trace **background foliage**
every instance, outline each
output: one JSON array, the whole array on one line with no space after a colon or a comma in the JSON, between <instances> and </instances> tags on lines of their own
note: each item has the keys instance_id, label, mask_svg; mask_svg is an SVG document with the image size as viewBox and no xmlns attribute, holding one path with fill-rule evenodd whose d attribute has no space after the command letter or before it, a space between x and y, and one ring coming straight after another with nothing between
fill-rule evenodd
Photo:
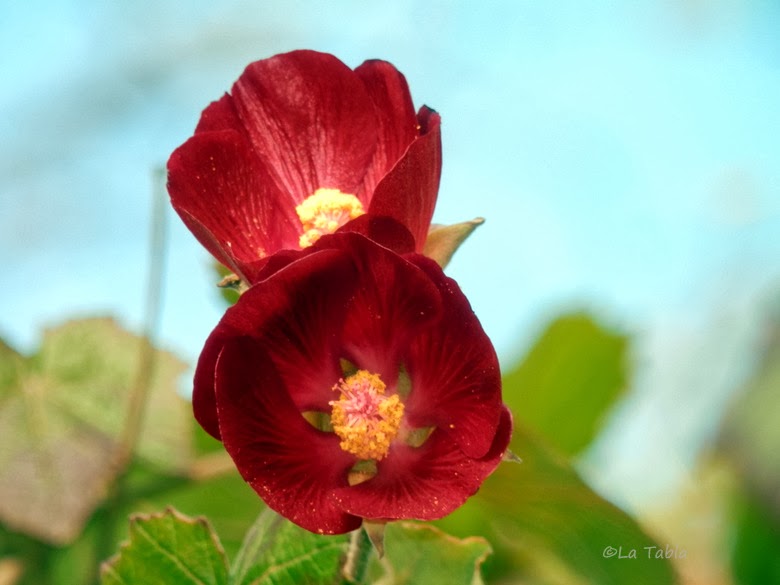
<instances>
[{"instance_id":1,"label":"background foliage","mask_svg":"<svg viewBox=\"0 0 780 585\"><path fill-rule=\"evenodd\" d=\"M340 571L348 538L310 535L267 511L250 530L263 504L238 476L219 444L199 430L175 388L185 365L171 355L155 349L152 369L139 381L137 365L148 342L125 331L109 318L70 321L45 332L39 352L25 358L3 343L0 355L0 432L5 439L0 455L1 584L87 585L98 581L98 565L128 541L103 571L103 584L163 582L191 583L295 583L310 574L310 582L330 582ZM491 583L522 578L524 583L660 584L677 582L675 559L648 558L647 547L662 551L668 544L653 539L634 519L590 489L572 465L573 458L592 441L630 376L629 341L624 334L606 329L584 312L554 319L529 351L505 376L505 399L515 415L516 429L511 446L523 464L504 463L465 506L436 524L454 537L418 525L402 523L387 530L387 557L381 563L374 557L362 578L394 583L431 582L476 582L482 574ZM753 473L734 471L745 482L734 502L733 572L739 583L768 583L777 576L777 526L753 494L770 493L776 479L770 467L755 465ZM723 451L765 448L752 434L758 432L752 417L767 416L775 396L774 344L768 352L767 360L724 426ZM148 402L129 458L122 459L133 394L142 392ZM638 551L636 559L604 558L607 547ZM436 554L445 556L435 564L430 559Z\"/></svg>"}]
</instances>

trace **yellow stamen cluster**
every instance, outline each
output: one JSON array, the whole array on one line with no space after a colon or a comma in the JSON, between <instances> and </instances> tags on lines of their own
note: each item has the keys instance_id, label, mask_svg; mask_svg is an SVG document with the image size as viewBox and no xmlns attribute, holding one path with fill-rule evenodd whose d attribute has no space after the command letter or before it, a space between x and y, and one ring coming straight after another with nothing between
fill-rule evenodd
<instances>
[{"instance_id":1,"label":"yellow stamen cluster","mask_svg":"<svg viewBox=\"0 0 780 585\"><path fill-rule=\"evenodd\" d=\"M365 370L359 371L336 384L333 389L341 393L340 399L329 403L332 407L331 421L334 432L341 438L340 446L343 450L355 455L358 459L379 461L387 455L390 445L398 433L405 408L398 395L385 396L386 386L377 374L372 374Z\"/></svg>"},{"instance_id":2,"label":"yellow stamen cluster","mask_svg":"<svg viewBox=\"0 0 780 585\"><path fill-rule=\"evenodd\" d=\"M342 192L337 189L321 188L304 200L300 205L296 206L296 211L303 227L303 233L300 237L299 244L302 248L312 245L323 235L332 233L349 221L365 213L362 205L356 196Z\"/></svg>"}]
</instances>

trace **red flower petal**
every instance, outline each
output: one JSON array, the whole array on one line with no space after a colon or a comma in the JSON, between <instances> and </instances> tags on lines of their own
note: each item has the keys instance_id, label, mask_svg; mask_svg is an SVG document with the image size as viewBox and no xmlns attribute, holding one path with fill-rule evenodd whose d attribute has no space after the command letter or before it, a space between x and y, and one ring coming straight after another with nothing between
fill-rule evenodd
<instances>
[{"instance_id":1,"label":"red flower petal","mask_svg":"<svg viewBox=\"0 0 780 585\"><path fill-rule=\"evenodd\" d=\"M215 370L219 355L222 350L225 341L224 334L214 330L207 340L199 357L194 376L192 400L194 417L204 430L217 440L221 440L216 406L215 385Z\"/></svg>"},{"instance_id":2,"label":"red flower petal","mask_svg":"<svg viewBox=\"0 0 780 585\"><path fill-rule=\"evenodd\" d=\"M436 202L441 172L441 149L440 116L432 110L422 107L418 116L421 127L421 136L411 144L404 155L395 166L378 184L372 198L368 211L376 215L385 215L393 218L407 226L415 238L417 252L422 251L428 231Z\"/></svg>"},{"instance_id":3,"label":"red flower petal","mask_svg":"<svg viewBox=\"0 0 780 585\"><path fill-rule=\"evenodd\" d=\"M414 252L415 248L414 238L406 227L392 218L384 216L374 216L370 214L365 214L348 222L337 231L358 233L398 254L405 254Z\"/></svg>"},{"instance_id":4,"label":"red flower petal","mask_svg":"<svg viewBox=\"0 0 780 585\"><path fill-rule=\"evenodd\" d=\"M387 62L378 60L371 60L365 62L354 71L362 79L377 110L378 132L377 148L361 187L357 192L365 193L367 199L373 193L377 184L401 158L408 147L418 136L418 123L406 79L394 66Z\"/></svg>"},{"instance_id":5,"label":"red flower petal","mask_svg":"<svg viewBox=\"0 0 780 585\"><path fill-rule=\"evenodd\" d=\"M235 84L232 93L236 111L243 122L256 152L275 173L278 187L290 194L295 202L299 203L320 188L336 188L346 193L355 194L372 159L376 146L376 110L364 84L354 72L332 55L308 51L294 51L250 64Z\"/></svg>"},{"instance_id":6,"label":"red flower petal","mask_svg":"<svg viewBox=\"0 0 780 585\"><path fill-rule=\"evenodd\" d=\"M234 105L232 98L229 94L225 94L218 100L206 107L202 113L195 131L196 134L206 132L226 130L234 130L240 133L244 137L248 138L244 126L239 117Z\"/></svg>"},{"instance_id":7,"label":"red flower petal","mask_svg":"<svg viewBox=\"0 0 780 585\"><path fill-rule=\"evenodd\" d=\"M274 274L292 262L302 257L301 250L281 250L271 255L259 260L246 264L242 268L245 281L251 285L262 281Z\"/></svg>"},{"instance_id":8,"label":"red flower petal","mask_svg":"<svg viewBox=\"0 0 780 585\"><path fill-rule=\"evenodd\" d=\"M469 458L453 443L447 435L436 430L421 447L415 448L404 445L393 445L387 458L378 463L378 473L374 478L355 486L335 490L335 496L343 510L349 514L377 520L412 519L429 520L438 519L454 511L476 492L484 480L490 475L500 462L509 442L512 426L511 415L506 407L502 407L499 423L491 429L492 443L488 452L480 459Z\"/></svg>"},{"instance_id":9,"label":"red flower petal","mask_svg":"<svg viewBox=\"0 0 780 585\"><path fill-rule=\"evenodd\" d=\"M315 429L305 421L291 399L266 350L249 338L239 338L227 342L219 357L216 378L217 411L224 445L244 478L270 507L300 526L313 532L332 534L344 533L360 527L361 519L343 512L332 497L333 489L347 486L347 473L354 464L354 457L340 449L338 436Z\"/></svg>"},{"instance_id":10,"label":"red flower petal","mask_svg":"<svg viewBox=\"0 0 780 585\"><path fill-rule=\"evenodd\" d=\"M449 436L468 457L480 458L489 450L493 441L493 432L501 413L501 380L498 360L491 342L483 330L469 303L455 281L445 276L440 267L429 259L418 255L408 256L409 260L419 266L438 287L442 297L443 314L440 323L425 330L410 343L407 366L412 382L412 390L406 402L406 414L409 424L415 427L436 426Z\"/></svg>"},{"instance_id":11,"label":"red flower petal","mask_svg":"<svg viewBox=\"0 0 780 585\"><path fill-rule=\"evenodd\" d=\"M214 374L218 356L227 340L237 337L250 337L271 352L278 371L288 384L299 411L313 410L329 411L328 401L332 398L330 390L342 374L339 367L338 334L346 317L348 299L353 295L357 277L353 263L347 254L336 250L311 251L260 284L250 288L233 307L229 308L206 342L196 367L193 396L193 408L196 419L210 435L220 438L220 431L217 424Z\"/></svg>"},{"instance_id":12,"label":"red flower petal","mask_svg":"<svg viewBox=\"0 0 780 585\"><path fill-rule=\"evenodd\" d=\"M391 251L355 233L339 233L321 238L314 247L334 248L347 252L351 257L359 277L359 283L351 300L343 332L340 332L341 343L347 357L360 368L379 374L388 386L394 385L397 378L398 370L408 345L416 334L438 318L441 310L440 293L425 272Z\"/></svg>"},{"instance_id":13,"label":"red flower petal","mask_svg":"<svg viewBox=\"0 0 780 585\"><path fill-rule=\"evenodd\" d=\"M276 188L270 175L251 151L250 146L237 131L199 132L173 153L168 162L168 188L173 206L202 244L219 260L232 268L240 269L243 264L254 261L281 248L297 248L300 231L300 223L288 198Z\"/></svg>"},{"instance_id":14,"label":"red flower petal","mask_svg":"<svg viewBox=\"0 0 780 585\"><path fill-rule=\"evenodd\" d=\"M416 117L406 80L389 62L368 61L353 71L333 56L312 51L294 51L249 64L229 93L205 108L193 137L173 153L169 163L169 188L172 204L196 237L216 258L253 284L263 267L263 258L285 249L298 250L302 227L294 207L321 188L329 188L356 195L370 214L393 218L410 229L417 252L422 250L435 203L441 168L441 145L438 114L423 107Z\"/></svg>"}]
</instances>

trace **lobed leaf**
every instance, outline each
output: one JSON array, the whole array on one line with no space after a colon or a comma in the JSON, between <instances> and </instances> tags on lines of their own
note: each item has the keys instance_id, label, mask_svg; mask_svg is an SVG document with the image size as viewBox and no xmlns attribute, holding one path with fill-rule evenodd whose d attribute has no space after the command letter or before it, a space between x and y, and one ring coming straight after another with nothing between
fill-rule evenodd
<instances>
[{"instance_id":1,"label":"lobed leaf","mask_svg":"<svg viewBox=\"0 0 780 585\"><path fill-rule=\"evenodd\" d=\"M129 542L123 545L118 555L101 566L101 585L175 584L180 585L228 585L227 561L218 539L207 521L203 518L193 519L180 514L171 508L162 514L140 515L131 518Z\"/></svg>"},{"instance_id":2,"label":"lobed leaf","mask_svg":"<svg viewBox=\"0 0 780 585\"><path fill-rule=\"evenodd\" d=\"M116 464L118 442L125 422L131 388L135 381L141 347L145 340L123 330L111 319L86 319L69 322L45 332L40 352L27 359L0 342L0 456L0 520L11 528L50 543L65 544L77 537L89 516L105 496L113 479L121 471ZM137 453L166 471L175 471L189 464L191 443L191 417L189 405L175 392L175 383L185 366L171 355L157 351L153 371L143 373L150 376L149 401Z\"/></svg>"},{"instance_id":3,"label":"lobed leaf","mask_svg":"<svg viewBox=\"0 0 780 585\"><path fill-rule=\"evenodd\" d=\"M340 581L341 569L346 556L350 535L325 536L313 534L286 520L268 508L259 516L257 521L247 534L243 545L237 556L231 571L231 585L261 585L332 584Z\"/></svg>"}]
</instances>

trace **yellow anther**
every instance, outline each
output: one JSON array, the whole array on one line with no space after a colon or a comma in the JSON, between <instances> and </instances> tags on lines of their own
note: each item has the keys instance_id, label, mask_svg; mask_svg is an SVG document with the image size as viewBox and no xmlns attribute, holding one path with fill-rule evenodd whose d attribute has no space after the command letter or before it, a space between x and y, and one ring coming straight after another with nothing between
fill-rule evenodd
<instances>
[{"instance_id":1,"label":"yellow anther","mask_svg":"<svg viewBox=\"0 0 780 585\"><path fill-rule=\"evenodd\" d=\"M344 193L337 189L327 188L321 188L304 200L301 204L295 208L303 228L303 233L300 237L299 244L302 248L312 245L323 235L332 233L349 221L365 213L362 205L358 198L351 194Z\"/></svg>"},{"instance_id":2,"label":"yellow anther","mask_svg":"<svg viewBox=\"0 0 780 585\"><path fill-rule=\"evenodd\" d=\"M332 407L331 422L334 432L341 438L340 446L343 450L355 455L358 459L379 461L387 455L390 445L398 433L405 408L398 395L385 396L386 385L377 374L372 374L365 370L360 370L336 384L333 389L341 393L340 399L329 403Z\"/></svg>"}]
</instances>

